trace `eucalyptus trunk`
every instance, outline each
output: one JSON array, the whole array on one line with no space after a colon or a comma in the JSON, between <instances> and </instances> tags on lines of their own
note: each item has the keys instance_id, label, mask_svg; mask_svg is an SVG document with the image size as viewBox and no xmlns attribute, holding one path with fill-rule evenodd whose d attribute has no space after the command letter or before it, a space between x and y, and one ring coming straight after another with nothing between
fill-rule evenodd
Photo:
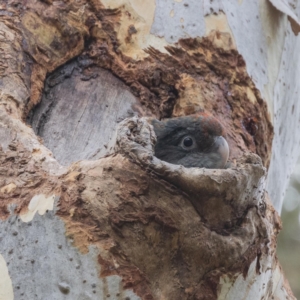
<instances>
[{"instance_id":1,"label":"eucalyptus trunk","mask_svg":"<svg viewBox=\"0 0 300 300\"><path fill-rule=\"evenodd\" d=\"M276 256L277 235L281 227L279 215L285 190L299 151L300 136L294 136L299 129L300 105L298 99L300 67L299 21L297 17L300 7L299 0L289 4L279 0L229 1L140 0L25 1L0 1L0 229L0 300L25 299L294 299ZM226 169L188 168L163 162L154 156L155 134L148 118L162 119L187 115L203 111L216 117L223 124L230 150L229 164Z\"/></svg>"}]
</instances>

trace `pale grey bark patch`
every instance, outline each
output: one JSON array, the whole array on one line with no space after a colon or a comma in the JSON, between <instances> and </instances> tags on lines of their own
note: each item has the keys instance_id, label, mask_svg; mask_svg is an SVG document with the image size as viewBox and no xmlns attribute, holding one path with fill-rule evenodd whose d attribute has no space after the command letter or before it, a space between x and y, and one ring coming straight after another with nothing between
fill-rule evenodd
<instances>
[{"instance_id":1,"label":"pale grey bark patch","mask_svg":"<svg viewBox=\"0 0 300 300\"><path fill-rule=\"evenodd\" d=\"M153 25L152 25L151 29L151 33L155 35L160 37L164 37L168 43L176 43L179 39L184 38L203 36L205 33L205 26L203 12L203 5L202 1L194 0L172 1L156 0L156 7Z\"/></svg>"},{"instance_id":2,"label":"pale grey bark patch","mask_svg":"<svg viewBox=\"0 0 300 300\"><path fill-rule=\"evenodd\" d=\"M277 9L288 16L292 26L294 30L293 31L297 36L300 30L300 22L298 14L299 9L297 7L297 1L292 2L287 2L283 0L270 0L270 1L274 6Z\"/></svg>"},{"instance_id":3,"label":"pale grey bark patch","mask_svg":"<svg viewBox=\"0 0 300 300\"><path fill-rule=\"evenodd\" d=\"M48 211L45 215L41 216L37 214L31 222L27 223L22 222L18 215L13 215L6 220L0 223L0 252L6 261L13 286L14 299L23 300L31 299L36 300L44 299L47 300L62 300L66 299L79 300L102 300L107 299L122 300L127 297L131 300L137 300L141 299L130 290L124 290L122 287L122 281L121 277L114 275L101 278L99 276L101 268L97 261L99 252L96 246L90 246L88 254L81 254L78 249L72 246L72 239L65 236L65 223L52 211Z\"/></svg>"},{"instance_id":4,"label":"pale grey bark patch","mask_svg":"<svg viewBox=\"0 0 300 300\"><path fill-rule=\"evenodd\" d=\"M222 11L224 11L222 3L222 0L203 0L204 12L205 15L213 14L217 14Z\"/></svg>"},{"instance_id":5,"label":"pale grey bark patch","mask_svg":"<svg viewBox=\"0 0 300 300\"><path fill-rule=\"evenodd\" d=\"M16 135L11 128L4 123L0 123L0 135L1 145L2 151L6 151L12 139L12 135L14 138ZM1 117L1 113L0 115Z\"/></svg>"},{"instance_id":6,"label":"pale grey bark patch","mask_svg":"<svg viewBox=\"0 0 300 300\"><path fill-rule=\"evenodd\" d=\"M125 84L124 84L109 72L100 68L96 68L92 74L88 77L82 73L77 63L72 62L54 73L47 80L44 94L41 102L34 111L29 120L36 134L42 137L45 145L53 152L55 158L63 165L67 165L73 162L84 159L95 159L105 156L108 152L108 144L118 122L126 117L134 115L133 107L136 103L136 99L129 91Z\"/></svg>"},{"instance_id":7,"label":"pale grey bark patch","mask_svg":"<svg viewBox=\"0 0 300 300\"><path fill-rule=\"evenodd\" d=\"M246 66L248 73L252 78L260 92L264 95L264 87L268 82L267 57L266 48L267 50L267 44L262 25L259 6L259 1L242 1L238 5L235 1L226 0L222 1L228 22L233 34L234 39L237 46L237 49L246 61Z\"/></svg>"},{"instance_id":8,"label":"pale grey bark patch","mask_svg":"<svg viewBox=\"0 0 300 300\"><path fill-rule=\"evenodd\" d=\"M300 104L299 100L300 92L300 82L297 73L300 69L299 50L300 44L300 40L289 30L285 40L284 49L282 56L280 67L280 71L275 85L274 94L274 137L272 149L272 157L268 175L268 183L267 188L275 208L279 212L281 211L283 199L289 182L289 178L294 168L299 156L300 148Z\"/></svg>"}]
</instances>

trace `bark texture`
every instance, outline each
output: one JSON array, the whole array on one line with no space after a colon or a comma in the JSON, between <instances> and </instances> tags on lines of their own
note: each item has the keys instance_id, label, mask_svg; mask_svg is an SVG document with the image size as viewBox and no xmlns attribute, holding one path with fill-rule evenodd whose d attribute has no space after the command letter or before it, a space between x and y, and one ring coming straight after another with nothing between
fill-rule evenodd
<instances>
[{"instance_id":1,"label":"bark texture","mask_svg":"<svg viewBox=\"0 0 300 300\"><path fill-rule=\"evenodd\" d=\"M13 0L1 4L0 34L1 63L0 150L0 240L0 255L3 295L2 299L65 299L66 295L75 299L294 299L275 255L277 234L280 228L280 220L266 193L266 174L270 163L273 129L269 108L253 75L265 72L246 69L247 54L241 55L227 25L221 26L226 18L219 10L231 8L230 3L216 5L204 1L203 16L210 11L220 14L206 19L206 28L212 29L203 37L201 22L182 25L163 40L157 36L162 34L161 15L166 7L157 0L154 20L146 15L155 12L153 2L143 4L138 1L38 1L30 0L25 3ZM224 170L188 169L163 162L153 156L155 135L146 117L162 118L185 115L204 110L219 118L226 129L230 151L231 167ZM186 8L193 20L193 4L183 3L180 9L174 4L170 16ZM190 33L188 37L182 34L182 26ZM34 284L28 282L33 276Z\"/></svg>"},{"instance_id":2,"label":"bark texture","mask_svg":"<svg viewBox=\"0 0 300 300\"><path fill-rule=\"evenodd\" d=\"M222 280L228 283L240 273L244 282L249 277L255 276L260 284L253 289L254 296L267 295L274 297L280 293L292 298L288 286L280 284L281 276L273 278L279 267L275 254L276 236L280 227L279 217L266 198L264 182L265 170L258 156L251 154L241 158L235 167L224 170L188 169L163 162L153 157L154 132L146 120L135 117L121 122L116 136L113 141L115 154L99 160L78 162L67 168L59 168L55 160L51 161L46 149L42 147L34 152L34 134L20 121L11 121L2 114L2 118L15 134L5 134L8 145L2 158L4 170L10 170L9 178L4 173L1 181L10 182L2 187L2 216L4 228L10 228L11 223L15 223L15 214L20 215L22 222L31 222L36 211L42 214L53 207L54 196L59 197L56 214L65 222L66 235L82 254L87 253L91 244L96 245L99 252L97 260L101 268L99 274L102 278L117 275L121 277L123 288L130 288L142 299L159 299L163 298L182 299L215 299L226 292ZM6 243L2 247L2 254L14 256L12 246ZM78 292L67 274L68 292L75 296ZM23 296L30 296L30 287L25 283L20 283ZM10 236L17 236L19 223L13 231ZM73 257L65 248L61 260L66 255ZM4 210L12 205L15 211ZM245 295L250 298L252 294L244 290ZM55 244L53 237L47 241ZM64 283L57 280L58 287ZM3 239L8 235L5 229ZM57 268L55 263L50 269ZM256 266L251 268L253 261ZM269 286L264 290L263 285ZM227 296L223 299L232 299Z\"/></svg>"}]
</instances>

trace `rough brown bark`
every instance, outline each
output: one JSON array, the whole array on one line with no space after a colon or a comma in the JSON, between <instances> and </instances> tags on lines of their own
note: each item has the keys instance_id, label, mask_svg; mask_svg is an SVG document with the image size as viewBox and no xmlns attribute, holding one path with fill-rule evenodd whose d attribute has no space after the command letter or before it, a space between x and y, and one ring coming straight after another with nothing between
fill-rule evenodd
<instances>
[{"instance_id":1,"label":"rough brown bark","mask_svg":"<svg viewBox=\"0 0 300 300\"><path fill-rule=\"evenodd\" d=\"M16 217L26 222L36 213L31 207L33 199L56 200L55 216L63 220L67 236L82 255L88 253L91 245L97 247L101 281L115 274L122 278L122 290L130 289L142 299L223 299L225 281L233 283L238 278L246 283L251 276L257 279L263 295L268 299L280 299L281 295L294 299L287 282L285 282L275 255L277 233L281 227L279 217L272 207L265 192L265 176L271 153L272 128L264 101L247 73L244 60L232 46L232 42L226 34L214 32L207 38L181 40L176 47L169 46L165 54L154 48L146 49L145 59L135 60L123 54L116 34L116 29L124 11L106 9L97 1L42 2L31 0L24 5L16 0L2 4L1 28L4 37L0 45L3 52L1 80L2 104L0 113L1 125L0 216L3 224ZM201 110L208 110L221 121L226 129L231 152L231 167L223 170L189 169L164 163L153 156L154 132L143 116L168 117L190 114ZM21 293L13 283L15 295L31 297L26 285ZM127 43L131 42L136 30L133 23L128 29ZM11 249L5 244L0 251L8 259ZM26 118L53 154L43 145L41 140L25 122ZM69 289L60 284L61 293L74 293ZM228 46L224 48L218 47L220 40ZM51 243L55 243L55 237L45 237ZM16 247L23 247L21 241L15 241ZM12 281L17 283L21 280L16 276Z\"/></svg>"}]
</instances>

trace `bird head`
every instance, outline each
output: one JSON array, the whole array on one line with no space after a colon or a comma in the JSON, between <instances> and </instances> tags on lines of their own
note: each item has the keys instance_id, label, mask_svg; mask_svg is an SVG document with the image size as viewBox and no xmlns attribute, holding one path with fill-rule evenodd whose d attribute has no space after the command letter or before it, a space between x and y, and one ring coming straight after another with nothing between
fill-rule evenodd
<instances>
[{"instance_id":1,"label":"bird head","mask_svg":"<svg viewBox=\"0 0 300 300\"><path fill-rule=\"evenodd\" d=\"M152 124L157 137L157 142L155 146L155 156L160 159L173 164L179 164L188 167L200 167L216 169L219 168L224 168L229 156L229 148L226 140L224 137L224 131L220 122L214 117L204 113L197 114L169 119L161 121L156 120L152 120Z\"/></svg>"}]
</instances>

